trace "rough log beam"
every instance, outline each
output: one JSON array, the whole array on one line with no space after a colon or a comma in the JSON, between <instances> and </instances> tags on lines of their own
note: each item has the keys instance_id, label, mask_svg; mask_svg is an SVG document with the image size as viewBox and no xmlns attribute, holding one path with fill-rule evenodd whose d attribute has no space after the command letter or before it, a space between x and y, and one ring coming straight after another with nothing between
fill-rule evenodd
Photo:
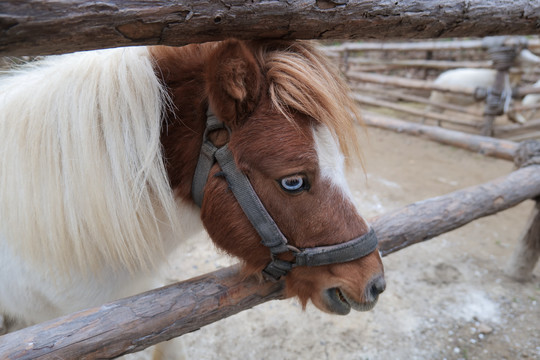
<instances>
[{"instance_id":1,"label":"rough log beam","mask_svg":"<svg viewBox=\"0 0 540 360\"><path fill-rule=\"evenodd\" d=\"M376 74L371 73L350 71L345 74L349 81L365 82L411 89L437 91L447 93L453 93L462 95L475 96L476 90L475 88L468 86L458 86L454 85L450 86L445 86L429 81L393 76Z\"/></svg>"},{"instance_id":2,"label":"rough log beam","mask_svg":"<svg viewBox=\"0 0 540 360\"><path fill-rule=\"evenodd\" d=\"M513 278L519 281L527 281L531 279L533 271L540 257L540 201L537 200L535 206L530 215L526 226L518 241L517 245L507 265L506 273Z\"/></svg>"},{"instance_id":3,"label":"rough log beam","mask_svg":"<svg viewBox=\"0 0 540 360\"><path fill-rule=\"evenodd\" d=\"M172 285L43 323L0 337L0 355L3 359L70 358L105 359L140 350L157 343L198 329L205 325L267 301L282 298L283 283L258 282L255 278L243 279L238 274L238 267L231 267L184 282ZM533 165L515 171L508 175L490 182L413 204L370 220L380 240L380 251L386 255L413 244L424 241L464 225L474 220L512 207L523 201L540 195L540 165Z\"/></svg>"},{"instance_id":4,"label":"rough log beam","mask_svg":"<svg viewBox=\"0 0 540 360\"><path fill-rule=\"evenodd\" d=\"M237 265L182 282L153 290L101 306L85 310L20 330L0 337L0 359L109 359L125 354L140 351L150 346L196 330L206 325L237 313L267 301L283 297L283 283L260 282L254 278L245 279L238 274L239 265Z\"/></svg>"},{"instance_id":5,"label":"rough log beam","mask_svg":"<svg viewBox=\"0 0 540 360\"><path fill-rule=\"evenodd\" d=\"M368 96L357 94L352 94L352 98L356 100L357 102L368 105L386 108L414 115L421 119L427 118L436 120L440 122L446 122L462 126L475 128L479 128L481 124L472 120L462 120L443 114L417 109L407 106L397 104L392 102L374 98Z\"/></svg>"},{"instance_id":6,"label":"rough log beam","mask_svg":"<svg viewBox=\"0 0 540 360\"><path fill-rule=\"evenodd\" d=\"M413 244L427 240L460 227L478 218L491 215L514 206L527 199L535 198L540 192L540 165L533 165L516 170L508 175L483 184L456 191L449 194L414 203L403 208L383 215L371 220L376 232L380 239L380 249L383 255L397 251Z\"/></svg>"},{"instance_id":7,"label":"rough log beam","mask_svg":"<svg viewBox=\"0 0 540 360\"><path fill-rule=\"evenodd\" d=\"M277 38L288 39L350 39L431 38L537 34L540 21L540 0L460 0L456 1L440 0L436 7L432 1L411 0L395 1L352 0L272 1L257 0L250 2L228 0L222 1L169 1L103 0L98 2L74 0L5 0L0 3L0 55L40 55L112 47L136 45L182 45L195 42L213 41L233 37L245 39Z\"/></svg>"},{"instance_id":8,"label":"rough log beam","mask_svg":"<svg viewBox=\"0 0 540 360\"><path fill-rule=\"evenodd\" d=\"M516 124L500 125L495 128L495 135L502 135L506 136L510 134L510 133L522 131L530 132L535 129L540 127L540 119L536 119L534 120L530 120L523 124Z\"/></svg>"},{"instance_id":9,"label":"rough log beam","mask_svg":"<svg viewBox=\"0 0 540 360\"><path fill-rule=\"evenodd\" d=\"M442 103L435 101L431 101L426 97L414 95L398 90L392 90L386 87L382 87L377 85L356 83L351 86L353 92L360 94L373 94L380 98L380 96L390 101L399 101L397 100L419 103L429 105L438 109L443 109L466 114L472 117L480 117L483 115L478 111L454 104Z\"/></svg>"},{"instance_id":10,"label":"rough log beam","mask_svg":"<svg viewBox=\"0 0 540 360\"><path fill-rule=\"evenodd\" d=\"M443 69L443 70L463 67L472 68L488 68L492 67L492 61L450 61L428 60L384 60L373 58L353 58L347 58L347 62L352 65L377 65L384 66L388 68L406 68L411 67L420 68Z\"/></svg>"},{"instance_id":11,"label":"rough log beam","mask_svg":"<svg viewBox=\"0 0 540 360\"><path fill-rule=\"evenodd\" d=\"M370 51L426 51L449 50L473 50L485 48L486 45L484 41L480 39L473 40L438 41L404 42L377 42L355 43L346 43L338 45L324 47L327 51L336 53L343 52ZM527 44L528 48L540 48L540 39L528 39ZM519 41L519 39L515 39L515 41Z\"/></svg>"},{"instance_id":12,"label":"rough log beam","mask_svg":"<svg viewBox=\"0 0 540 360\"><path fill-rule=\"evenodd\" d=\"M369 126L392 130L396 132L419 136L442 143L462 148L471 151L481 153L488 156L509 160L513 160L515 152L518 148L518 143L511 141L476 135L467 134L462 132L431 126L404 121L364 111L363 116L364 122Z\"/></svg>"},{"instance_id":13,"label":"rough log beam","mask_svg":"<svg viewBox=\"0 0 540 360\"><path fill-rule=\"evenodd\" d=\"M513 95L514 96L518 98L520 98L529 94L540 94L540 89L539 87L531 86L527 86L525 87L521 87L517 89Z\"/></svg>"}]
</instances>

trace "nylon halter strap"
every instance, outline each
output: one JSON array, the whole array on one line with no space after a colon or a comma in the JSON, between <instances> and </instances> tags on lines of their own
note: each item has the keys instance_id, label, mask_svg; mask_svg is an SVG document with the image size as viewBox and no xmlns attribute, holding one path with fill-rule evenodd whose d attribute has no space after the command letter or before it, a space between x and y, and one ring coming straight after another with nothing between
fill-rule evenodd
<instances>
[{"instance_id":1,"label":"nylon halter strap","mask_svg":"<svg viewBox=\"0 0 540 360\"><path fill-rule=\"evenodd\" d=\"M260 200L246 175L238 169L227 144L219 148L214 145L207 137L210 132L220 129L226 129L230 134L230 129L224 124L208 108L207 115L207 122L202 145L192 184L192 196L195 203L201 208L204 193L204 189L212 166L217 162L221 168L221 175L225 177L230 189L244 212L262 240L261 241L264 246L268 247L271 253L271 260L262 273L267 279L278 280L296 266L320 266L351 261L366 256L377 248L377 238L373 229L361 236L341 244L301 249L289 245L287 240ZM289 261L278 259L277 255L290 252L295 256L295 261Z\"/></svg>"}]
</instances>

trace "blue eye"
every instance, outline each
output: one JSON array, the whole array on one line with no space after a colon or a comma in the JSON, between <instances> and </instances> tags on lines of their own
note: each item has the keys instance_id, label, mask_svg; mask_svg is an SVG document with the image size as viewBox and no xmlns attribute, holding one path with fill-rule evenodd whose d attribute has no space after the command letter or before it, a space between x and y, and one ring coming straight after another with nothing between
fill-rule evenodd
<instances>
[{"instance_id":1,"label":"blue eye","mask_svg":"<svg viewBox=\"0 0 540 360\"><path fill-rule=\"evenodd\" d=\"M309 188L307 180L304 176L300 175L294 175L288 176L283 178L278 181L280 185L283 190L289 193L298 193L305 190L308 190Z\"/></svg>"}]
</instances>

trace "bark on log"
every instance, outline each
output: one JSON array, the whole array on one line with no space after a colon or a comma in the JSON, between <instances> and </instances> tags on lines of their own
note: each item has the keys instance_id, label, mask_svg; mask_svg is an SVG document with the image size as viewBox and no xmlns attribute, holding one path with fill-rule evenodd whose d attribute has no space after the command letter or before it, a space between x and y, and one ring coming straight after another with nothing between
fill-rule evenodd
<instances>
[{"instance_id":1,"label":"bark on log","mask_svg":"<svg viewBox=\"0 0 540 360\"><path fill-rule=\"evenodd\" d=\"M398 1L382 0L319 0L292 2L283 0L269 1L258 0L250 2L232 0L218 1L188 1L172 2L168 1L104 0L97 2L74 0L59 1L21 0L5 0L0 3L0 55L40 55L112 47L138 45L183 45L188 43L220 40L230 37L245 39L277 38L286 39L348 39L431 38L538 34L540 0L494 0L458 1L440 0L436 7L431 1L409 0Z\"/></svg>"},{"instance_id":2,"label":"bark on log","mask_svg":"<svg viewBox=\"0 0 540 360\"><path fill-rule=\"evenodd\" d=\"M80 359L109 358L136 351L182 334L193 331L205 325L261 303L282 297L283 283L259 282L253 278L245 280L238 276L236 266L176 284L102 306L83 311L24 329L0 337L0 354L3 359L76 358ZM464 225L475 219L507 209L523 201L540 195L540 165L534 165L517 170L506 176L487 183L409 205L401 209L375 218L371 222L379 238L381 252L386 255L413 244L426 240Z\"/></svg>"},{"instance_id":3,"label":"bark on log","mask_svg":"<svg viewBox=\"0 0 540 360\"><path fill-rule=\"evenodd\" d=\"M513 160L515 152L518 147L518 143L506 140L468 134L462 132L414 123L404 121L367 112L363 112L363 116L364 122L369 126L371 126L422 137L445 144L454 146L493 157L509 160Z\"/></svg>"},{"instance_id":4,"label":"bark on log","mask_svg":"<svg viewBox=\"0 0 540 360\"><path fill-rule=\"evenodd\" d=\"M519 281L529 281L532 277L532 273L540 257L540 201L536 201L536 205L533 209L528 220L528 222L509 261L506 271L509 276Z\"/></svg>"},{"instance_id":5,"label":"bark on log","mask_svg":"<svg viewBox=\"0 0 540 360\"><path fill-rule=\"evenodd\" d=\"M142 350L157 343L197 330L203 326L250 308L261 303L283 297L283 283L261 282L254 278L245 279L238 275L239 265L209 273L202 276L97 307L85 310L20 330L0 337L0 359L107 359Z\"/></svg>"}]
</instances>

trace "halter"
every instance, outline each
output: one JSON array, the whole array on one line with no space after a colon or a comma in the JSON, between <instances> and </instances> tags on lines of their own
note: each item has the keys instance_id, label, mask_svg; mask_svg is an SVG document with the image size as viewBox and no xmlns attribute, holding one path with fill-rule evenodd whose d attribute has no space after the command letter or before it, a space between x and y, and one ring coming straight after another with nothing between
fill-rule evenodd
<instances>
[{"instance_id":1,"label":"halter","mask_svg":"<svg viewBox=\"0 0 540 360\"><path fill-rule=\"evenodd\" d=\"M210 109L208 109L206 126L198 162L196 168L191 189L194 202L201 207L204 194L204 190L211 167L217 162L221 168L221 173L226 179L230 189L247 217L261 238L261 243L271 251L271 261L263 271L263 275L268 279L277 281L296 266L319 266L352 261L367 255L376 249L378 241L373 229L361 236L340 244L299 249L289 244L287 240L260 200L246 175L238 169L227 144L218 148L208 139L208 134L219 129L226 129L230 133L230 129L217 118ZM289 261L278 259L277 255L290 251L295 257L294 261Z\"/></svg>"}]
</instances>

